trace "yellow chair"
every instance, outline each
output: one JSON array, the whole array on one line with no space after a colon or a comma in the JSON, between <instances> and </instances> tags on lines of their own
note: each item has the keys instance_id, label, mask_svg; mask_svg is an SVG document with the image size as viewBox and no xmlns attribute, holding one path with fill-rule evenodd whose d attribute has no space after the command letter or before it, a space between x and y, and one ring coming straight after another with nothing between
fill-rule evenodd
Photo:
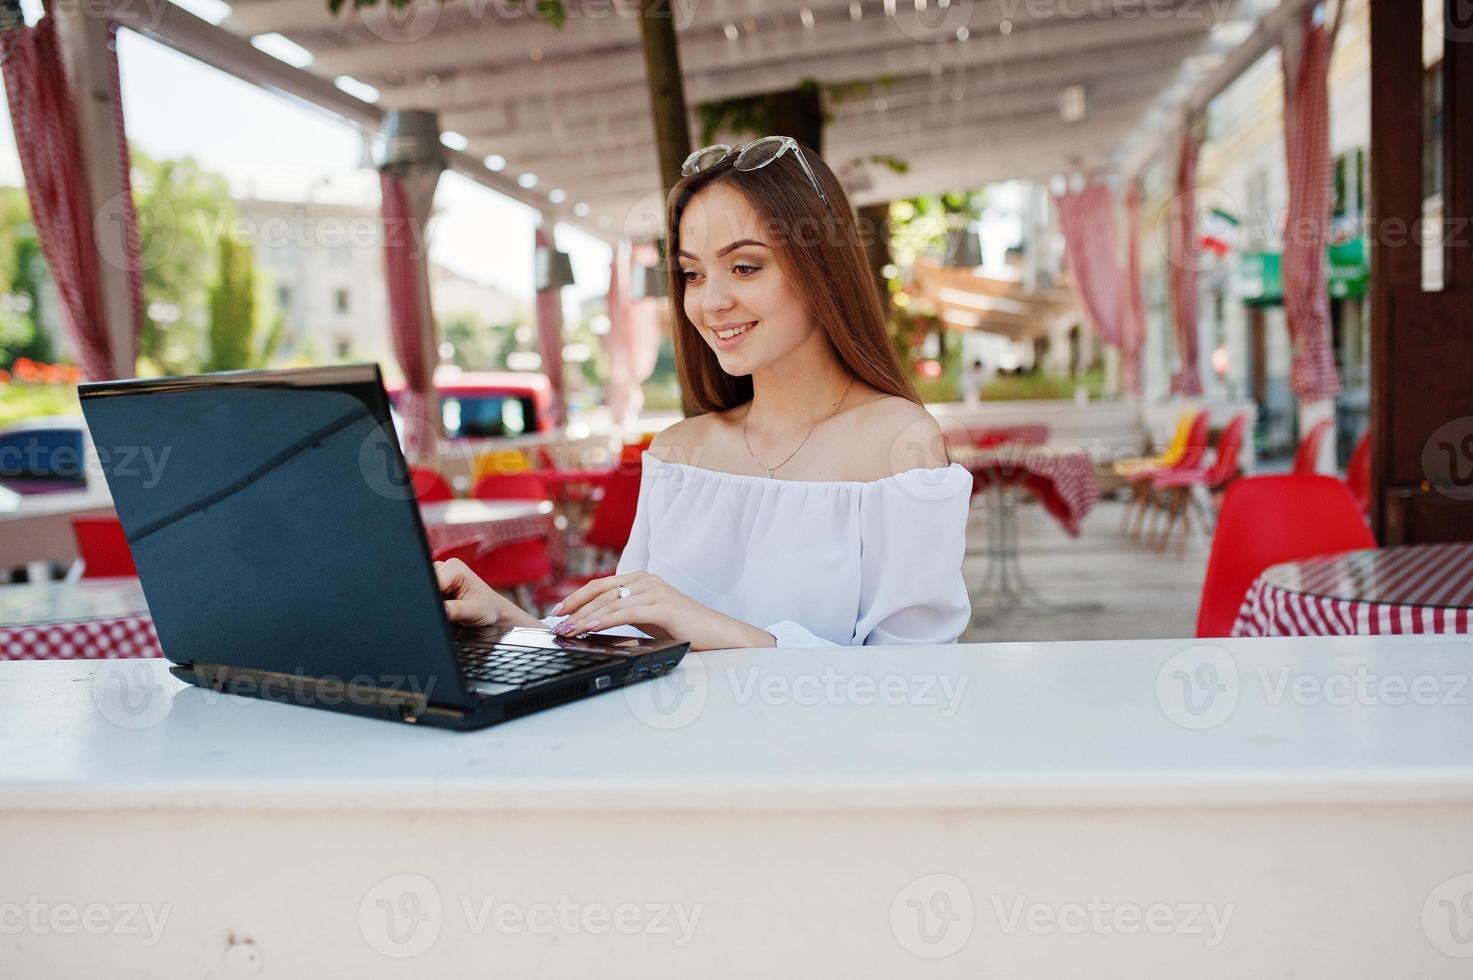
<instances>
[{"instance_id":1,"label":"yellow chair","mask_svg":"<svg viewBox=\"0 0 1473 980\"><path fill-rule=\"evenodd\" d=\"M1163 452L1153 457L1117 461L1112 467L1114 474L1123 477L1128 477L1143 470L1171 466L1180 460L1185 450L1190 431L1198 413L1196 409L1187 409L1181 415L1172 437Z\"/></svg>"},{"instance_id":2,"label":"yellow chair","mask_svg":"<svg viewBox=\"0 0 1473 980\"><path fill-rule=\"evenodd\" d=\"M532 470L531 462L526 452L517 448L505 448L485 452L477 456L474 467L473 481L478 481L484 476L492 474L507 474L528 472Z\"/></svg>"}]
</instances>

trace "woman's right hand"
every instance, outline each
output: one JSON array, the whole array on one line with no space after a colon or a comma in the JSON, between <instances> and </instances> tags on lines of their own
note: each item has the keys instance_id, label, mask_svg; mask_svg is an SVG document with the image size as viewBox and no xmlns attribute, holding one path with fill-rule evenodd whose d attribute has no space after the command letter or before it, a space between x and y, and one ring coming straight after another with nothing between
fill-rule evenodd
<instances>
[{"instance_id":1,"label":"woman's right hand","mask_svg":"<svg viewBox=\"0 0 1473 980\"><path fill-rule=\"evenodd\" d=\"M527 618L515 605L488 586L461 559L453 558L447 561L434 561L434 568L440 590L445 599L444 605L447 616L453 623L465 626L481 626L514 625L518 619Z\"/></svg>"}]
</instances>

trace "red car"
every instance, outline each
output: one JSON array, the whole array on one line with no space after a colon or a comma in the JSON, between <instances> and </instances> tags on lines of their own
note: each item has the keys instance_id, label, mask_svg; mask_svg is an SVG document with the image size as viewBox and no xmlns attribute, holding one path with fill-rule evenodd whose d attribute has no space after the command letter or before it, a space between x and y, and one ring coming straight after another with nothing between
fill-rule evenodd
<instances>
[{"instance_id":1,"label":"red car","mask_svg":"<svg viewBox=\"0 0 1473 980\"><path fill-rule=\"evenodd\" d=\"M463 372L456 374L442 374L436 378L436 389L440 397L441 413L446 437L452 440L499 438L510 438L552 431L550 381L544 374L524 372ZM403 384L387 386L390 399L397 409Z\"/></svg>"}]
</instances>

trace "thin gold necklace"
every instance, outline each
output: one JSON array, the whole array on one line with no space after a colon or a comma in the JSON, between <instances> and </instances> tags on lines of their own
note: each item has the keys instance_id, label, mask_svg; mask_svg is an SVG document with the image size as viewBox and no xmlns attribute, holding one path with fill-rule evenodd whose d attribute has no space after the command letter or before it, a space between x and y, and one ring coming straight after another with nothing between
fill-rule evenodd
<instances>
[{"instance_id":1,"label":"thin gold necklace","mask_svg":"<svg viewBox=\"0 0 1473 980\"><path fill-rule=\"evenodd\" d=\"M750 456L757 465L765 470L769 479L773 479L773 473L784 465L801 449L818 425L832 417L848 393L856 377L852 374L849 381L840 397L835 403L829 414L814 424L795 450L781 462L769 468L758 459L751 449L747 434L747 424L751 408L750 402L747 412L743 417L743 437Z\"/></svg>"}]
</instances>

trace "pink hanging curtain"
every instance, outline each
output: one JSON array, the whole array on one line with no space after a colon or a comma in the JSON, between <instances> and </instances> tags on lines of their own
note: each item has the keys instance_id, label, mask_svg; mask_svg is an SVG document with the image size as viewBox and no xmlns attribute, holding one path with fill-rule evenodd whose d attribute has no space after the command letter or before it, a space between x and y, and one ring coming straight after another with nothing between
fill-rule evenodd
<instances>
[{"instance_id":1,"label":"pink hanging curtain","mask_svg":"<svg viewBox=\"0 0 1473 980\"><path fill-rule=\"evenodd\" d=\"M1146 310L1140 264L1139 234L1140 224L1141 192L1139 183L1133 181L1127 193L1127 250L1123 320L1122 367L1122 378L1126 391L1136 396L1142 395L1141 354L1146 333Z\"/></svg>"},{"instance_id":2,"label":"pink hanging curtain","mask_svg":"<svg viewBox=\"0 0 1473 980\"><path fill-rule=\"evenodd\" d=\"M433 393L433 364L426 352L434 345L426 343L424 331L433 329L423 264L424 220L428 211L428 201L418 208L416 198L432 198L437 174L402 178L381 171L382 219L384 230L384 250L392 348L406 384L397 407L405 425L405 455L412 463L435 459L438 452L437 400Z\"/></svg>"},{"instance_id":3,"label":"pink hanging curtain","mask_svg":"<svg viewBox=\"0 0 1473 980\"><path fill-rule=\"evenodd\" d=\"M633 276L640 271L643 261L653 262L658 259L653 247L644 246L649 250L636 261L634 250L616 246L611 272L609 302L610 329L606 342L610 361L609 404L615 424L626 425L637 417L644 404L642 384L653 372L659 345L658 309L661 301L657 298L634 299L632 292Z\"/></svg>"},{"instance_id":4,"label":"pink hanging curtain","mask_svg":"<svg viewBox=\"0 0 1473 980\"><path fill-rule=\"evenodd\" d=\"M606 400L615 425L623 425L637 415L643 401L642 390L633 379L631 356L631 278L628 254L622 245L616 244L611 263L607 303L610 325L605 341L609 370Z\"/></svg>"},{"instance_id":5,"label":"pink hanging curtain","mask_svg":"<svg viewBox=\"0 0 1473 980\"><path fill-rule=\"evenodd\" d=\"M1075 294L1104 343L1117 347L1122 346L1124 313L1118 253L1115 202L1110 189L1103 183L1091 181L1081 191L1064 193L1055 197L1065 244L1065 256Z\"/></svg>"},{"instance_id":6,"label":"pink hanging curtain","mask_svg":"<svg viewBox=\"0 0 1473 980\"><path fill-rule=\"evenodd\" d=\"M1169 218L1171 279L1171 304L1178 343L1179 369L1171 380L1171 392L1187 396L1202 395L1202 385L1198 367L1197 281L1200 246L1197 240L1195 206L1196 171L1199 146L1189 123L1182 135L1177 175L1176 194L1171 203Z\"/></svg>"},{"instance_id":7,"label":"pink hanging curtain","mask_svg":"<svg viewBox=\"0 0 1473 980\"><path fill-rule=\"evenodd\" d=\"M132 365L142 316L142 288L135 206L131 196L130 167L117 80L116 25L110 25L109 54L113 93L114 119L122 191L117 209L122 220L123 256L119 256L129 280L130 309L118 313L131 319L129 350L115 351L109 330L94 234L95 208L89 196L86 162L82 154L77 113L64 66L54 18L48 14L33 27L20 26L5 32L10 46L2 64L5 88L32 215L43 254L55 283L67 333L83 377L93 381L117 376L116 364Z\"/></svg>"},{"instance_id":8,"label":"pink hanging curtain","mask_svg":"<svg viewBox=\"0 0 1473 980\"><path fill-rule=\"evenodd\" d=\"M1332 176L1329 128L1328 68L1338 24L1315 23L1311 12L1306 11L1300 30L1286 32L1281 61L1284 79L1284 139L1288 171L1289 196L1282 261L1283 292L1288 330L1294 347L1290 381L1292 390L1304 401L1331 398L1342 389L1332 352L1327 273L1327 250L1332 203Z\"/></svg>"},{"instance_id":9,"label":"pink hanging curtain","mask_svg":"<svg viewBox=\"0 0 1473 980\"><path fill-rule=\"evenodd\" d=\"M555 425L561 426L567 423L563 369L563 319L560 290L556 287L536 290L535 309L539 350L543 372L551 381L552 415ZM543 227L537 226L534 244L537 254L551 248L551 242Z\"/></svg>"}]
</instances>

